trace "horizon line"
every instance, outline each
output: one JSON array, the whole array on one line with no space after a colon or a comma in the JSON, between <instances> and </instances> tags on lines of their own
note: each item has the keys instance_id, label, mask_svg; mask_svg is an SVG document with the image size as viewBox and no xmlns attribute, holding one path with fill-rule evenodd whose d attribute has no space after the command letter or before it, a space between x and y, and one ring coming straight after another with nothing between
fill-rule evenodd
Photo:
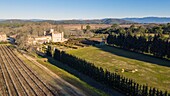
<instances>
[{"instance_id":1,"label":"horizon line","mask_svg":"<svg viewBox=\"0 0 170 96\"><path fill-rule=\"evenodd\" d=\"M58 21L62 20L60 21L65 20L95 20L108 19L118 19L131 18L146 18L151 17L155 18L153 17L160 18L170 18L170 16L140 16L142 17L138 16L139 17L135 16L130 16L132 17L128 16L130 17L108 17L94 18L81 18L83 19L77 18L73 18L67 19L69 18L63 19L59 19L45 18L0 18L0 20L58 20Z\"/></svg>"}]
</instances>

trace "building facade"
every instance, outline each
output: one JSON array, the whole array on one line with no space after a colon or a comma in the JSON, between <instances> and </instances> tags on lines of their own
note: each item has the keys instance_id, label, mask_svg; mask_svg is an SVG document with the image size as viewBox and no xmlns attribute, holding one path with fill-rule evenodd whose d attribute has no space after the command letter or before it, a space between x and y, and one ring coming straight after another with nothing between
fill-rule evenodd
<instances>
[{"instance_id":1,"label":"building facade","mask_svg":"<svg viewBox=\"0 0 170 96\"><path fill-rule=\"evenodd\" d=\"M7 40L7 35L3 33L0 33L0 42L6 42Z\"/></svg>"},{"instance_id":2,"label":"building facade","mask_svg":"<svg viewBox=\"0 0 170 96\"><path fill-rule=\"evenodd\" d=\"M53 42L54 43L59 42L63 42L68 40L64 38L64 32L60 32L62 33L55 31L53 30L55 29L51 29L48 31L44 31L44 36L34 37L29 37L28 40L29 45L31 42L33 45L38 44L48 43Z\"/></svg>"}]
</instances>

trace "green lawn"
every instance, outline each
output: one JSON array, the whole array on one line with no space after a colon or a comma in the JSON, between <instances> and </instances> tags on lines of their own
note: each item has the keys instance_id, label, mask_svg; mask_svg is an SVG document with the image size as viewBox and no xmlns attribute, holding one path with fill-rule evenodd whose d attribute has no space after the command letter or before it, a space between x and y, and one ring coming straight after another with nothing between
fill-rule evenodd
<instances>
[{"instance_id":1,"label":"green lawn","mask_svg":"<svg viewBox=\"0 0 170 96\"><path fill-rule=\"evenodd\" d=\"M86 93L96 96L100 95L98 96L108 96L103 92L98 90L93 87L92 87L86 83L80 80L80 79L73 75L55 66L47 62L44 62L40 60L37 60L38 62L45 66L52 71L65 80L70 83L77 87L77 88L82 89L84 90L82 91L88 92Z\"/></svg>"},{"instance_id":2,"label":"green lawn","mask_svg":"<svg viewBox=\"0 0 170 96\"><path fill-rule=\"evenodd\" d=\"M34 59L37 59L38 62L49 69L56 74L66 81L75 86L81 90L85 91L84 92L93 96L108 96L108 94L107 94L101 90L99 90L91 86L85 82L81 80L75 76L60 68L48 62L44 62L41 57L38 57ZM52 81L55 81L51 79L42 69L38 67L30 61L23 56L17 52L15 50L15 52L19 58L23 60L26 64L29 64L27 65L36 71L36 72L44 78L45 78L52 83L56 84L56 83ZM60 62L54 60L54 63L62 64Z\"/></svg>"},{"instance_id":3,"label":"green lawn","mask_svg":"<svg viewBox=\"0 0 170 96\"><path fill-rule=\"evenodd\" d=\"M169 65L170 65L170 61L163 60L140 54L132 52L127 51L120 49L107 46L103 46L101 47L89 47L73 50L68 50L67 52L76 56L87 60L88 61L93 63L97 66L103 67L103 68L108 70L112 72L115 72L117 69L117 72L121 75L126 76L124 77L130 78L141 84L147 84L152 87L155 87L162 90L166 90L170 91L170 67L166 67ZM126 72L122 73L122 69L133 70L137 69L138 70L134 73L130 72Z\"/></svg>"}]
</instances>

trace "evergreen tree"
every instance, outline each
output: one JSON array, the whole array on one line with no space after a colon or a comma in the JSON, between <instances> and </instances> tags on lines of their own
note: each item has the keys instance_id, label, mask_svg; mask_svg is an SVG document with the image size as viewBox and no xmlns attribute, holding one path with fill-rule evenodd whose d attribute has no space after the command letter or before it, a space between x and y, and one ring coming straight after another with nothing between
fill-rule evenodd
<instances>
[{"instance_id":1,"label":"evergreen tree","mask_svg":"<svg viewBox=\"0 0 170 96\"><path fill-rule=\"evenodd\" d=\"M61 54L60 50L56 49L55 48L54 57L53 55L54 59L55 59L60 61L61 55Z\"/></svg>"},{"instance_id":2,"label":"evergreen tree","mask_svg":"<svg viewBox=\"0 0 170 96\"><path fill-rule=\"evenodd\" d=\"M52 57L51 46L48 46L46 51L46 55L50 56L51 57Z\"/></svg>"}]
</instances>

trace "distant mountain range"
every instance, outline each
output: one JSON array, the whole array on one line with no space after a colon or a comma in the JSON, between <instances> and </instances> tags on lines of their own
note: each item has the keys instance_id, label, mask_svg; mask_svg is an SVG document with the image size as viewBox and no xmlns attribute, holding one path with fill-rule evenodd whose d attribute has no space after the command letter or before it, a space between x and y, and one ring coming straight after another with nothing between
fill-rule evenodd
<instances>
[{"instance_id":1,"label":"distant mountain range","mask_svg":"<svg viewBox=\"0 0 170 96\"><path fill-rule=\"evenodd\" d=\"M28 20L24 19L0 19L0 23L18 23L33 22L48 22L54 24L127 24L142 23L170 23L170 17L145 17L143 18L124 18L120 19L110 18L100 19L84 20L50 20L36 19L32 19Z\"/></svg>"},{"instance_id":2,"label":"distant mountain range","mask_svg":"<svg viewBox=\"0 0 170 96\"><path fill-rule=\"evenodd\" d=\"M145 17L143 18L123 18L123 20L126 20L139 23L170 23L170 17Z\"/></svg>"},{"instance_id":3,"label":"distant mountain range","mask_svg":"<svg viewBox=\"0 0 170 96\"><path fill-rule=\"evenodd\" d=\"M4 19L0 19L0 22L6 20Z\"/></svg>"},{"instance_id":4,"label":"distant mountain range","mask_svg":"<svg viewBox=\"0 0 170 96\"><path fill-rule=\"evenodd\" d=\"M134 23L134 22L121 19L105 18L107 19L101 19L87 20L49 20L35 19L26 20L20 19L11 19L3 20L5 19L0 19L0 23L17 23L32 22L48 22L54 24L129 24Z\"/></svg>"},{"instance_id":5,"label":"distant mountain range","mask_svg":"<svg viewBox=\"0 0 170 96\"><path fill-rule=\"evenodd\" d=\"M121 19L105 18L107 19L101 19L87 20L68 20L54 21L50 21L53 22L55 24L124 24L135 23L133 22ZM49 20L48 22L50 22Z\"/></svg>"},{"instance_id":6,"label":"distant mountain range","mask_svg":"<svg viewBox=\"0 0 170 96\"><path fill-rule=\"evenodd\" d=\"M0 23L20 23L31 22L35 22L33 20L29 20L19 19L0 19Z\"/></svg>"}]
</instances>

